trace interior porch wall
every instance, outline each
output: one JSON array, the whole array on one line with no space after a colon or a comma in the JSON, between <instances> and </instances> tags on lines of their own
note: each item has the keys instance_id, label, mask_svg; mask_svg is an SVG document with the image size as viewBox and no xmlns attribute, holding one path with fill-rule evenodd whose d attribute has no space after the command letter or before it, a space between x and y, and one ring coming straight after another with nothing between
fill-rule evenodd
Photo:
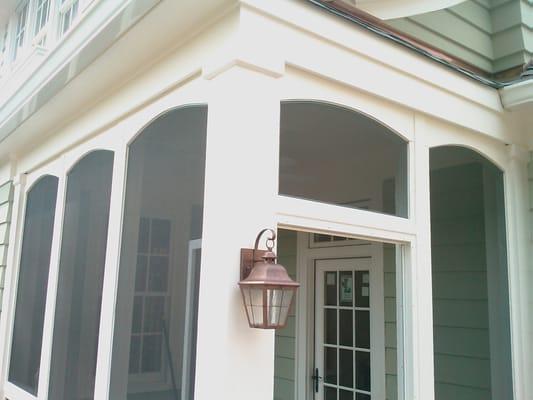
<instances>
[{"instance_id":1,"label":"interior porch wall","mask_svg":"<svg viewBox=\"0 0 533 400\"><path fill-rule=\"evenodd\" d=\"M287 325L284 329L277 330L275 336L275 352L274 397L275 400L294 400L295 392L295 354L296 338L295 325L296 319L295 315L296 303L289 314ZM281 230L278 230L278 262L285 266L291 278L296 281L297 240L297 231Z\"/></svg>"},{"instance_id":2,"label":"interior porch wall","mask_svg":"<svg viewBox=\"0 0 533 400\"><path fill-rule=\"evenodd\" d=\"M457 399L479 400L491 398L489 326L484 222L482 164L469 164L434 170L431 175L431 215L434 334L435 380L435 392L437 400Z\"/></svg>"},{"instance_id":3,"label":"interior porch wall","mask_svg":"<svg viewBox=\"0 0 533 400\"><path fill-rule=\"evenodd\" d=\"M530 238L533 243L533 152L531 152L530 155L530 161L528 164L528 172L529 194L529 201L530 221Z\"/></svg>"}]
</instances>

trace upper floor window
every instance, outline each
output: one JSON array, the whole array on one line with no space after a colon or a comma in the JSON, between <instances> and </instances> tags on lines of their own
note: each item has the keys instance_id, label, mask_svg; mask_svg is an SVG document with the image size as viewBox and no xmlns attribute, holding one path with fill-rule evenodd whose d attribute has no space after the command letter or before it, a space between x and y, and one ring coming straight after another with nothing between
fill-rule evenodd
<instances>
[{"instance_id":1,"label":"upper floor window","mask_svg":"<svg viewBox=\"0 0 533 400\"><path fill-rule=\"evenodd\" d=\"M78 13L79 4L79 0L61 0L61 4L59 14L60 12L60 19L59 17L60 23L59 32L61 36L67 32L71 28L72 24Z\"/></svg>"},{"instance_id":2,"label":"upper floor window","mask_svg":"<svg viewBox=\"0 0 533 400\"><path fill-rule=\"evenodd\" d=\"M13 60L16 59L20 49L23 47L24 43L26 29L27 23L28 12L29 2L27 2L18 10L16 18L16 25L15 38L13 52Z\"/></svg>"},{"instance_id":3,"label":"upper floor window","mask_svg":"<svg viewBox=\"0 0 533 400\"><path fill-rule=\"evenodd\" d=\"M44 30L49 18L50 4L50 0L37 0L36 7L34 34L37 40L37 44L43 47L46 43L46 38Z\"/></svg>"}]
</instances>

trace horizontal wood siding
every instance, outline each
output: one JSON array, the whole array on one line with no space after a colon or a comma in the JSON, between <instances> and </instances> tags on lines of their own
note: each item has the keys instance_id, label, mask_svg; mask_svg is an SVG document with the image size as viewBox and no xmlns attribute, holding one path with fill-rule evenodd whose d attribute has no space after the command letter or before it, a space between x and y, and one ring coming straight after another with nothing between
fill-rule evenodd
<instances>
[{"instance_id":1,"label":"horizontal wood siding","mask_svg":"<svg viewBox=\"0 0 533 400\"><path fill-rule=\"evenodd\" d=\"M383 249L384 279L385 314L385 351L386 395L386 400L395 400L398 398L397 383L397 328L396 305L396 255L395 246L385 244Z\"/></svg>"},{"instance_id":2,"label":"horizontal wood siding","mask_svg":"<svg viewBox=\"0 0 533 400\"><path fill-rule=\"evenodd\" d=\"M391 25L475 66L489 73L498 73L521 65L528 61L533 54L533 2L529 0L468 0L450 8L410 17L387 21Z\"/></svg>"},{"instance_id":3,"label":"horizontal wood siding","mask_svg":"<svg viewBox=\"0 0 533 400\"><path fill-rule=\"evenodd\" d=\"M490 10L483 2L470 0L450 8L410 17L386 21L393 26L469 63L488 72L492 72L493 65L492 24Z\"/></svg>"},{"instance_id":4,"label":"horizontal wood siding","mask_svg":"<svg viewBox=\"0 0 533 400\"><path fill-rule=\"evenodd\" d=\"M530 224L530 236L531 250L531 254L533 254L533 151L530 154L530 162L528 163L529 193L529 206L530 214L529 212ZM530 260L531 264L533 265L533 260Z\"/></svg>"},{"instance_id":5,"label":"horizontal wood siding","mask_svg":"<svg viewBox=\"0 0 533 400\"><path fill-rule=\"evenodd\" d=\"M431 210L433 301L434 329L435 384L436 400L485 400L491 398L491 378L487 278L486 268L482 173L482 164L471 164L463 166L447 168L431 172Z\"/></svg>"},{"instance_id":6,"label":"horizontal wood siding","mask_svg":"<svg viewBox=\"0 0 533 400\"><path fill-rule=\"evenodd\" d=\"M11 180L0 185L0 310L1 312L3 294L5 279L6 263L7 249L9 242L9 228L11 219L13 190Z\"/></svg>"},{"instance_id":7,"label":"horizontal wood siding","mask_svg":"<svg viewBox=\"0 0 533 400\"><path fill-rule=\"evenodd\" d=\"M274 381L274 400L294 400L295 390L295 347L296 343L295 332L295 315L294 306L289 315L289 319L287 325L284 329L277 330L275 336L275 358ZM285 266L292 279L296 280L297 233L293 231L283 230L278 230L278 262Z\"/></svg>"}]
</instances>

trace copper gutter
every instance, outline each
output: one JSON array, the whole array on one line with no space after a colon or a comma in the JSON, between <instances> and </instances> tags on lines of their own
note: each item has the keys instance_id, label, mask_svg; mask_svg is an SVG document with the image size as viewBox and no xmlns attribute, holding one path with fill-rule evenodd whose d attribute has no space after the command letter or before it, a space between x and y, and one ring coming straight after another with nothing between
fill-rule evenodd
<instances>
[{"instance_id":1,"label":"copper gutter","mask_svg":"<svg viewBox=\"0 0 533 400\"><path fill-rule=\"evenodd\" d=\"M327 11L350 21L365 29L405 47L417 53L456 71L470 78L493 88L499 89L522 80L520 78L510 81L503 82L493 79L484 71L460 59L410 35L402 32L388 25L382 20L363 11L338 0L306 0L309 2Z\"/></svg>"}]
</instances>

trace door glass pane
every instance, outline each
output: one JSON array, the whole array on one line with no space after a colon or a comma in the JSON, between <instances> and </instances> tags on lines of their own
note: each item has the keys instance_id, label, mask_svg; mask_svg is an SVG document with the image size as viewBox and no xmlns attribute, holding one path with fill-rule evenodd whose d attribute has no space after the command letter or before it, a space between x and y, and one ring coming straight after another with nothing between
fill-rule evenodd
<instances>
[{"instance_id":1,"label":"door glass pane","mask_svg":"<svg viewBox=\"0 0 533 400\"><path fill-rule=\"evenodd\" d=\"M370 348L370 311L365 311L355 310L355 322L356 330L355 328L356 343L356 347L361 348Z\"/></svg>"},{"instance_id":2,"label":"door glass pane","mask_svg":"<svg viewBox=\"0 0 533 400\"><path fill-rule=\"evenodd\" d=\"M36 396L40 367L40 363L43 328L48 279L58 183L58 178L51 176L46 176L39 180L28 193L27 199L18 282L17 295L9 373L9 381Z\"/></svg>"},{"instance_id":3,"label":"door glass pane","mask_svg":"<svg viewBox=\"0 0 533 400\"><path fill-rule=\"evenodd\" d=\"M370 290L369 283L369 273L366 271L357 271L355 274L355 303L356 307L369 307Z\"/></svg>"},{"instance_id":4,"label":"door glass pane","mask_svg":"<svg viewBox=\"0 0 533 400\"><path fill-rule=\"evenodd\" d=\"M337 349L330 347L324 347L324 361L325 369L324 380L326 383L337 384Z\"/></svg>"},{"instance_id":5,"label":"door glass pane","mask_svg":"<svg viewBox=\"0 0 533 400\"><path fill-rule=\"evenodd\" d=\"M339 392L339 400L353 400L354 398L354 392L340 389Z\"/></svg>"},{"instance_id":6,"label":"door glass pane","mask_svg":"<svg viewBox=\"0 0 533 400\"><path fill-rule=\"evenodd\" d=\"M337 400L337 389L332 387L325 386L324 391L324 396L325 400Z\"/></svg>"},{"instance_id":7,"label":"door glass pane","mask_svg":"<svg viewBox=\"0 0 533 400\"><path fill-rule=\"evenodd\" d=\"M339 274L339 306L352 306L353 302L353 291L354 287L353 282L353 271L341 271Z\"/></svg>"},{"instance_id":8,"label":"door glass pane","mask_svg":"<svg viewBox=\"0 0 533 400\"><path fill-rule=\"evenodd\" d=\"M170 400L194 398L196 327L200 269L204 184L207 108L202 106L182 108L165 113L142 131L129 147L125 203L122 232L122 243L111 370L110 400ZM262 313L255 290L245 294L248 313L254 313L261 323Z\"/></svg>"},{"instance_id":9,"label":"door glass pane","mask_svg":"<svg viewBox=\"0 0 533 400\"><path fill-rule=\"evenodd\" d=\"M353 310L346 310L342 309L338 311L340 316L339 323L339 344L342 346L353 346Z\"/></svg>"},{"instance_id":10,"label":"door glass pane","mask_svg":"<svg viewBox=\"0 0 533 400\"><path fill-rule=\"evenodd\" d=\"M325 305L333 305L331 306L337 305L337 272L325 272L326 275L324 283L325 287Z\"/></svg>"},{"instance_id":11,"label":"door glass pane","mask_svg":"<svg viewBox=\"0 0 533 400\"><path fill-rule=\"evenodd\" d=\"M348 207L407 217L407 142L394 132L367 116L359 112L327 103L296 101L288 101L281 104L279 187L279 193L283 195Z\"/></svg>"},{"instance_id":12,"label":"door glass pane","mask_svg":"<svg viewBox=\"0 0 533 400\"><path fill-rule=\"evenodd\" d=\"M356 388L362 390L366 391L370 391L370 384L371 380L370 375L370 352L356 351Z\"/></svg>"},{"instance_id":13,"label":"door glass pane","mask_svg":"<svg viewBox=\"0 0 533 400\"><path fill-rule=\"evenodd\" d=\"M339 385L349 388L353 388L353 375L354 357L353 350L341 349L339 351Z\"/></svg>"},{"instance_id":14,"label":"door glass pane","mask_svg":"<svg viewBox=\"0 0 533 400\"><path fill-rule=\"evenodd\" d=\"M356 396L356 400L371 400L371 396L367 394L359 393L357 393ZM387 399L389 399L388 397Z\"/></svg>"},{"instance_id":15,"label":"door glass pane","mask_svg":"<svg viewBox=\"0 0 533 400\"><path fill-rule=\"evenodd\" d=\"M324 329L325 343L330 344L337 344L337 309L325 309L324 312L325 315L324 320Z\"/></svg>"},{"instance_id":16,"label":"door glass pane","mask_svg":"<svg viewBox=\"0 0 533 400\"><path fill-rule=\"evenodd\" d=\"M94 390L101 302L107 239L109 209L113 164L113 153L109 151L96 151L87 155L75 165L68 175L57 294L49 394L48 398L56 400L84 400L93 398Z\"/></svg>"}]
</instances>

